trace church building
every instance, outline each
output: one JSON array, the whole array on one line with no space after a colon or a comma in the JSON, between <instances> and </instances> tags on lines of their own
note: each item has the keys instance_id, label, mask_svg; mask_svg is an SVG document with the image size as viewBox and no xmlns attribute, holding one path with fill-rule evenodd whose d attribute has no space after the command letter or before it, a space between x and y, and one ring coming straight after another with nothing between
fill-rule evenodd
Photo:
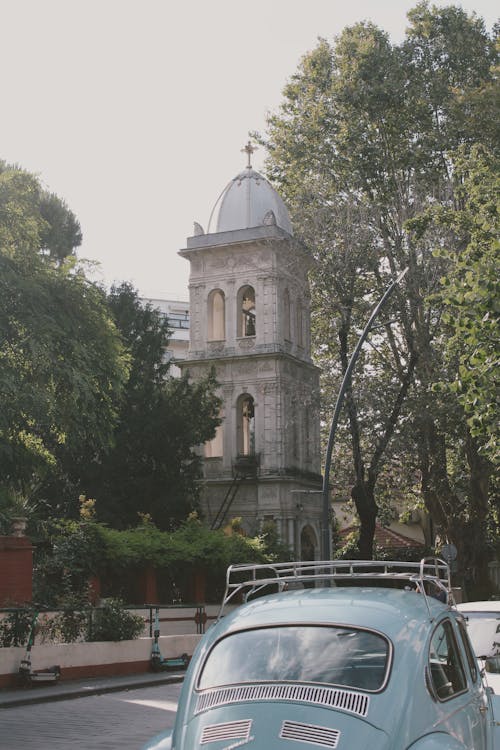
<instances>
[{"instance_id":1,"label":"church building","mask_svg":"<svg viewBox=\"0 0 500 750\"><path fill-rule=\"evenodd\" d=\"M177 364L195 380L215 368L222 401L221 424L214 439L204 446L204 476L201 507L204 519L212 528L221 528L238 517L245 532L254 536L269 522L275 523L279 538L293 550L296 559L319 559L321 532L321 464L319 422L319 373L310 356L310 302L308 274L312 261L294 236L287 207L268 181L251 167L252 145L248 144L244 149L248 157L247 167L228 184L214 206L206 232L195 222L195 232L179 255L190 262L189 293L189 346L186 357Z\"/></svg>"}]
</instances>

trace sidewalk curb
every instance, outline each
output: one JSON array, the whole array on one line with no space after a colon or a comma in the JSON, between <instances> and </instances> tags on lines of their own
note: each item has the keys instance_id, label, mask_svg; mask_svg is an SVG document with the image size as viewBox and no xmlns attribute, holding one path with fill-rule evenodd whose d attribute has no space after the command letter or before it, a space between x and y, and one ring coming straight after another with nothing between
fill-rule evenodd
<instances>
[{"instance_id":1,"label":"sidewalk curb","mask_svg":"<svg viewBox=\"0 0 500 750\"><path fill-rule=\"evenodd\" d=\"M48 687L34 687L25 691L20 690L10 691L8 695L2 695L0 690L0 709L10 708L41 703L67 700L108 693L124 691L171 683L178 683L184 681L184 673L172 673L164 676L157 675L153 676L144 675L140 678L131 679L121 678L120 681L115 681L111 678L94 684L83 684L79 680L79 684L63 683Z\"/></svg>"}]
</instances>

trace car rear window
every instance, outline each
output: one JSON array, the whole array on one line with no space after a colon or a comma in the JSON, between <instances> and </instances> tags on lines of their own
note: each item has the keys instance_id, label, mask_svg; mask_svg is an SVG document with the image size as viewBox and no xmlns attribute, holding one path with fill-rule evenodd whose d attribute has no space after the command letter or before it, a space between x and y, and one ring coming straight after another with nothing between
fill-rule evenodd
<instances>
[{"instance_id":1,"label":"car rear window","mask_svg":"<svg viewBox=\"0 0 500 750\"><path fill-rule=\"evenodd\" d=\"M381 689L384 684L389 664L390 647L388 640L376 632L344 627L296 625L261 628L235 632L218 641L207 656L198 684L199 690L227 685L268 681L307 682L322 683L374 691Z\"/></svg>"}]
</instances>

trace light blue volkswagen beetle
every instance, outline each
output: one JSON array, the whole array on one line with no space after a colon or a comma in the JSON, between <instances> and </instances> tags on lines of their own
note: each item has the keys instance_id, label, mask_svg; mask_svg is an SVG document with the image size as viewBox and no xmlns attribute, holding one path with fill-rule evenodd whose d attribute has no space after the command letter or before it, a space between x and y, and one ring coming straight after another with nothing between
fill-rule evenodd
<instances>
[{"instance_id":1,"label":"light blue volkswagen beetle","mask_svg":"<svg viewBox=\"0 0 500 750\"><path fill-rule=\"evenodd\" d=\"M500 750L500 735L493 716L493 697L485 686L467 635L465 621L452 602L449 569L443 560L427 559L417 563L350 561L281 563L272 566L254 565L231 566L228 571L226 591L220 616L200 642L185 676L174 729L151 741L143 750L236 750L314 750L320 748L352 750ZM227 608L239 600L244 602L225 615Z\"/></svg>"}]
</instances>

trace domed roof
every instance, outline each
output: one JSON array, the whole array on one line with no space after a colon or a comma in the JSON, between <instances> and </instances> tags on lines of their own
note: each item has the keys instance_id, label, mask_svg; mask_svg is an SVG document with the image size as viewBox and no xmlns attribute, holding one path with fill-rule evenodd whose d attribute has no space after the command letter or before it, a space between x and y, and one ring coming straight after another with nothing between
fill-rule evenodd
<instances>
[{"instance_id":1,"label":"domed roof","mask_svg":"<svg viewBox=\"0 0 500 750\"><path fill-rule=\"evenodd\" d=\"M253 169L249 163L245 170L239 173L226 187L215 204L209 222L208 233L224 232L251 228L266 225L276 225L292 235L293 231L287 208L278 193L264 177ZM249 144L245 149L250 157L253 149Z\"/></svg>"}]
</instances>

